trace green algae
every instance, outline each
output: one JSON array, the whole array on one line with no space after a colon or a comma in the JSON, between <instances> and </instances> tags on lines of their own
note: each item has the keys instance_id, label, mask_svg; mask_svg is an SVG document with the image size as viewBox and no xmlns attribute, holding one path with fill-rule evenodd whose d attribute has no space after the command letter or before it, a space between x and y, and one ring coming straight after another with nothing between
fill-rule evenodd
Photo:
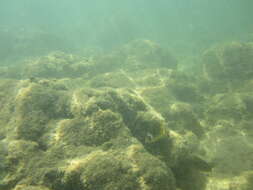
<instances>
[{"instance_id":1,"label":"green algae","mask_svg":"<svg viewBox=\"0 0 253 190\"><path fill-rule=\"evenodd\" d=\"M241 78L230 81L226 80L234 73L233 69L244 69L235 64L242 59L245 65L252 63L245 58L241 58L236 51L243 52L244 57L251 57L251 49L250 44L231 44L220 49L211 48L200 58L206 61L203 64L203 73L199 76L193 76L185 71L178 71L176 65L171 54L165 55L168 50L161 50L160 46L149 41L136 41L106 55L99 55L88 63L86 58L63 53L54 53L47 56L37 58L26 65L23 76L26 80L1 80L0 104L2 108L0 112L0 145L1 151L0 162L0 189L9 190L29 189L70 190L97 189L154 190L158 189L171 190L178 188L182 190L205 190L210 175L238 176L250 168L252 163L250 159L252 143L251 125L252 105L251 91L252 81L251 75L245 71L244 84L238 87ZM202 91L204 86L209 89L212 93ZM128 69L123 63L132 64ZM225 69L218 70L217 65ZM234 57L229 58L231 52ZM219 84L218 78L224 86ZM234 146L237 150L231 151ZM99 70L93 69L100 66ZM249 176L249 188L251 187ZM168 63L164 62L169 59Z\"/></svg>"}]
</instances>

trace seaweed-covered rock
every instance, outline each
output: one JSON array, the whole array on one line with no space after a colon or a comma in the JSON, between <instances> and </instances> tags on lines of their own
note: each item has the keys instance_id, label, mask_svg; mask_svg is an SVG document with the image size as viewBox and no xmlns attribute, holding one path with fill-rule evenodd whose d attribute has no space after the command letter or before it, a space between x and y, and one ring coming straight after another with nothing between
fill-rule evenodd
<instances>
[{"instance_id":1,"label":"seaweed-covered rock","mask_svg":"<svg viewBox=\"0 0 253 190\"><path fill-rule=\"evenodd\" d=\"M188 82L188 84L185 82L181 83L174 80L169 80L166 85L167 85L167 87L172 93L179 101L190 102L196 102L201 100L201 97L197 90L196 86Z\"/></svg>"},{"instance_id":2,"label":"seaweed-covered rock","mask_svg":"<svg viewBox=\"0 0 253 190\"><path fill-rule=\"evenodd\" d=\"M127 55L117 50L116 50L109 53L99 55L94 57L93 67L92 67L91 71L93 75L97 75L98 74L114 72L120 69L121 69L125 62Z\"/></svg>"},{"instance_id":3,"label":"seaweed-covered rock","mask_svg":"<svg viewBox=\"0 0 253 190\"><path fill-rule=\"evenodd\" d=\"M215 175L209 178L206 188L207 189L209 190L214 189L231 190L250 190L246 188L250 187L251 186L247 186L247 174L244 174L244 173L238 176L232 177L219 177L221 176L215 177Z\"/></svg>"},{"instance_id":4,"label":"seaweed-covered rock","mask_svg":"<svg viewBox=\"0 0 253 190\"><path fill-rule=\"evenodd\" d=\"M241 173L252 169L253 160L251 159L253 155L252 142L252 138L247 138L247 136L241 131L239 127L237 127L231 122L224 120L220 120L216 126L212 126L205 139L201 142L201 146L205 149L206 155L204 156L215 163L214 172L221 174L224 176L235 176L241 174Z\"/></svg>"},{"instance_id":5,"label":"seaweed-covered rock","mask_svg":"<svg viewBox=\"0 0 253 190\"><path fill-rule=\"evenodd\" d=\"M253 102L251 89L253 85L250 73L243 70L244 66L235 65L238 59L250 69L249 63L236 52L242 50L243 57L250 56L250 44L230 45L226 46L222 49L207 50L202 59L205 69L205 76L194 76L186 70L176 71L177 62L169 52L155 43L148 40L136 40L110 53L99 54L86 58L60 52L54 53L28 61L23 70L23 77L30 78L25 80L0 80L0 152L0 190L28 189L71 190L104 190L119 189L132 190L173 190L177 189L186 190L204 190L210 188L213 182L220 182L216 176L236 177L252 169L252 135L252 124ZM14 78L9 67L2 69L3 77ZM241 78L229 80L234 74L238 74ZM235 73L238 68L243 73ZM235 53L239 58L232 58ZM238 85L242 80L244 85ZM234 146L239 151L234 151Z\"/></svg>"},{"instance_id":6,"label":"seaweed-covered rock","mask_svg":"<svg viewBox=\"0 0 253 190\"><path fill-rule=\"evenodd\" d=\"M58 136L59 140L67 144L70 144L78 146L82 145L93 146L98 146L110 140L118 135L118 130L124 126L121 116L109 110L105 110L103 111L101 110L91 115L89 118L79 118L67 120L60 121L57 131Z\"/></svg>"},{"instance_id":7,"label":"seaweed-covered rock","mask_svg":"<svg viewBox=\"0 0 253 190\"><path fill-rule=\"evenodd\" d=\"M7 174L7 159L8 151L7 144L1 141L0 142L0 182Z\"/></svg>"},{"instance_id":8,"label":"seaweed-covered rock","mask_svg":"<svg viewBox=\"0 0 253 190\"><path fill-rule=\"evenodd\" d=\"M68 97L64 87L62 88L57 85L54 84L54 82L40 80L37 84L32 82L26 84L28 85L20 89L16 97L17 111L23 115L27 115L33 112L41 112L50 118L64 117L68 115Z\"/></svg>"},{"instance_id":9,"label":"seaweed-covered rock","mask_svg":"<svg viewBox=\"0 0 253 190\"><path fill-rule=\"evenodd\" d=\"M133 124L135 118L138 112L143 111L147 111L147 106L142 100L136 92L129 90L121 90L121 89L117 91L109 88L98 90L91 89L87 88L84 88L73 93L71 108L74 115L80 115L87 116L91 115L99 110L105 110L109 109L113 111L113 112L117 112L121 114L124 122L131 128Z\"/></svg>"},{"instance_id":10,"label":"seaweed-covered rock","mask_svg":"<svg viewBox=\"0 0 253 190\"><path fill-rule=\"evenodd\" d=\"M138 189L143 190L147 188L152 190L161 188L171 190L175 189L175 182L170 170L160 161L154 157L148 155L141 146L133 145L122 152L115 152L95 151L81 158L70 160L61 171L52 171L46 174L44 178L44 184L51 183L47 184L54 190L67 189L65 190L74 189L80 190L84 189L91 190L96 189L100 190L123 189Z\"/></svg>"},{"instance_id":11,"label":"seaweed-covered rock","mask_svg":"<svg viewBox=\"0 0 253 190\"><path fill-rule=\"evenodd\" d=\"M253 73L252 68L253 70L253 61L252 63L253 55L253 44L249 43L232 43L226 46L225 46L222 52L222 57L224 69L227 75L231 80L235 79L236 80L242 80L251 78Z\"/></svg>"},{"instance_id":12,"label":"seaweed-covered rock","mask_svg":"<svg viewBox=\"0 0 253 190\"><path fill-rule=\"evenodd\" d=\"M38 186L28 185L30 186L24 185L18 185L12 190L51 190L46 187L42 186Z\"/></svg>"},{"instance_id":13,"label":"seaweed-covered rock","mask_svg":"<svg viewBox=\"0 0 253 190\"><path fill-rule=\"evenodd\" d=\"M248 173L247 172L246 179L247 177L247 182L246 189L244 190L249 190L253 188L253 172L252 171Z\"/></svg>"},{"instance_id":14,"label":"seaweed-covered rock","mask_svg":"<svg viewBox=\"0 0 253 190\"><path fill-rule=\"evenodd\" d=\"M143 88L140 90L140 94L149 105L153 107L156 111L160 113L164 116L165 116L168 111L168 106L172 104L176 99L172 94L166 87L162 86L157 86L153 87L149 87Z\"/></svg>"},{"instance_id":15,"label":"seaweed-covered rock","mask_svg":"<svg viewBox=\"0 0 253 190\"><path fill-rule=\"evenodd\" d=\"M152 41L148 40L136 40L132 42L131 42L123 47L122 50L128 57L127 58L125 68L128 69L136 69L155 68L159 68L163 67L168 68L176 68L177 66L177 62L176 58L172 56L168 49L164 48L160 46L156 43Z\"/></svg>"},{"instance_id":16,"label":"seaweed-covered rock","mask_svg":"<svg viewBox=\"0 0 253 190\"><path fill-rule=\"evenodd\" d=\"M196 135L201 138L204 134L204 130L200 123L200 122L197 118L196 114L195 114L191 105L186 103L177 102L173 104L172 104L168 110L168 111L166 114L166 119L170 122L171 126L171 128L179 132L184 133L185 130L191 131Z\"/></svg>"},{"instance_id":17,"label":"seaweed-covered rock","mask_svg":"<svg viewBox=\"0 0 253 190\"><path fill-rule=\"evenodd\" d=\"M36 163L36 160L38 164L38 158L42 158L42 152L39 147L39 146L36 142L21 140L9 140L8 143L8 154L6 158L7 160L6 171L8 174L3 179L0 183L3 187L6 187L3 189L9 189L13 187L18 183L21 183L24 179L28 179L26 175L30 175L30 171L32 167L34 169L38 166L34 163ZM33 160L32 162L30 161ZM39 172L38 170L37 173Z\"/></svg>"},{"instance_id":18,"label":"seaweed-covered rock","mask_svg":"<svg viewBox=\"0 0 253 190\"><path fill-rule=\"evenodd\" d=\"M16 89L18 85L18 82L15 80L10 80L6 79L4 80L0 80L0 90L1 88L0 95L0 108L1 106L0 113L0 140L3 134L1 133L5 128L5 127L11 118L13 113L14 113L14 106L15 106L13 101L14 97L16 94Z\"/></svg>"},{"instance_id":19,"label":"seaweed-covered rock","mask_svg":"<svg viewBox=\"0 0 253 190\"><path fill-rule=\"evenodd\" d=\"M209 99L209 106L207 110L206 108L206 120L211 123L214 123L219 120L228 120L232 122L239 122L243 119L248 115L247 104L247 97L244 101L243 97L243 95L239 93L226 93L224 94L218 94ZM250 99L248 99L248 109L250 109Z\"/></svg>"},{"instance_id":20,"label":"seaweed-covered rock","mask_svg":"<svg viewBox=\"0 0 253 190\"><path fill-rule=\"evenodd\" d=\"M41 81L23 81L19 84L16 96L11 97L16 101L15 113L10 121L14 123L14 127L8 129L10 134L6 140L6 144L0 143L7 149L0 158L4 165L0 166L4 170L1 174L0 186L7 190L25 188L32 189L47 188L51 190L116 189L154 189L175 190L175 180L170 168L170 155L172 144L169 134L165 129L165 125L141 98L137 93L129 90L123 90L103 89L97 90L86 88L73 91L71 97L66 93L66 89L57 88L54 82ZM65 101L60 101L62 97Z\"/></svg>"},{"instance_id":21,"label":"seaweed-covered rock","mask_svg":"<svg viewBox=\"0 0 253 190\"><path fill-rule=\"evenodd\" d=\"M114 71L116 72L112 72L99 75L93 78L88 82L88 86L94 88L108 87L115 88L123 88L121 87L128 88L134 88L135 86L135 84L129 76L122 71L118 72Z\"/></svg>"},{"instance_id":22,"label":"seaweed-covered rock","mask_svg":"<svg viewBox=\"0 0 253 190\"><path fill-rule=\"evenodd\" d=\"M109 189L138 189L141 187L138 183L138 174L131 171L131 163L121 159L117 158L116 159L114 155L106 154L102 152L97 154L91 155L89 155L93 157L85 164L83 165L84 169L83 173L81 177L84 184L84 187L88 190L96 189L100 190L105 189L111 190ZM98 171L97 168L101 168Z\"/></svg>"},{"instance_id":23,"label":"seaweed-covered rock","mask_svg":"<svg viewBox=\"0 0 253 190\"><path fill-rule=\"evenodd\" d=\"M17 137L22 139L33 140L38 140L42 136L46 129L47 123L52 119L69 117L68 106L68 100L67 95L64 91L56 90L52 87L35 83L31 83L25 87L20 89L16 97L16 110L17 114L16 129Z\"/></svg>"},{"instance_id":24,"label":"seaweed-covered rock","mask_svg":"<svg viewBox=\"0 0 253 190\"><path fill-rule=\"evenodd\" d=\"M131 129L131 131L134 135L145 147L150 153L157 156L168 165L171 165L172 160L171 155L172 147L172 141L170 137L170 132L168 127L166 123L150 111L148 112L139 112L134 122L134 128Z\"/></svg>"},{"instance_id":25,"label":"seaweed-covered rock","mask_svg":"<svg viewBox=\"0 0 253 190\"><path fill-rule=\"evenodd\" d=\"M191 132L187 131L183 135L179 135L171 132L171 137L173 141L174 148L171 153L173 159L174 157L174 162L171 167L176 180L177 187L183 190L204 190L208 179L205 173L211 172L213 168L213 164L205 160L203 156L203 151L199 145L199 141L197 136Z\"/></svg>"},{"instance_id":26,"label":"seaweed-covered rock","mask_svg":"<svg viewBox=\"0 0 253 190\"><path fill-rule=\"evenodd\" d=\"M117 72L121 75L120 78L126 77L122 69L130 71L148 69L159 69L164 68L175 69L177 66L177 61L175 57L171 55L169 50L160 46L156 43L148 40L136 40L112 52L108 53L93 55L89 55L86 57L65 53L61 51L52 52L45 56L37 57L32 57L24 61L20 61L20 64L13 66L15 67L10 66L0 67L1 79L2 77L15 78L28 78L32 79L37 78L64 78L68 77L73 78L83 77L89 79L101 74L111 75L113 71Z\"/></svg>"},{"instance_id":27,"label":"seaweed-covered rock","mask_svg":"<svg viewBox=\"0 0 253 190\"><path fill-rule=\"evenodd\" d=\"M252 79L253 61L252 63L253 57L253 45L250 43L241 43L235 42L220 47L211 49L206 51L203 56L203 64L204 72L209 79L214 80L221 80L224 82L228 83L232 82L234 84L242 84L246 80Z\"/></svg>"},{"instance_id":28,"label":"seaweed-covered rock","mask_svg":"<svg viewBox=\"0 0 253 190\"><path fill-rule=\"evenodd\" d=\"M196 82L200 79L198 77L194 77L178 71L172 71L169 77L169 78L166 79L165 85L170 92L177 100L192 103L200 102L204 99L203 98L199 90L197 85L198 83Z\"/></svg>"},{"instance_id":29,"label":"seaweed-covered rock","mask_svg":"<svg viewBox=\"0 0 253 190\"><path fill-rule=\"evenodd\" d=\"M79 77L89 71L90 64L87 60L86 58L82 58L75 55L63 53L64 52L53 52L46 56L42 57L34 58L36 59L27 60L24 68L22 73L23 77L29 78L33 77L46 78L54 78L75 77Z\"/></svg>"}]
</instances>

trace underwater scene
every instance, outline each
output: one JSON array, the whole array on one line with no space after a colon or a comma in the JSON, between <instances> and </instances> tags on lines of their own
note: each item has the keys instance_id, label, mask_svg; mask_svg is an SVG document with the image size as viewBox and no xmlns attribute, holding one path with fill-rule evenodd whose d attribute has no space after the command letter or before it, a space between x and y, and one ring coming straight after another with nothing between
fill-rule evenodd
<instances>
[{"instance_id":1,"label":"underwater scene","mask_svg":"<svg viewBox=\"0 0 253 190\"><path fill-rule=\"evenodd\" d=\"M0 190L253 190L253 10L253 0L95 0L91 1L85 0L0 0Z\"/></svg>"}]
</instances>

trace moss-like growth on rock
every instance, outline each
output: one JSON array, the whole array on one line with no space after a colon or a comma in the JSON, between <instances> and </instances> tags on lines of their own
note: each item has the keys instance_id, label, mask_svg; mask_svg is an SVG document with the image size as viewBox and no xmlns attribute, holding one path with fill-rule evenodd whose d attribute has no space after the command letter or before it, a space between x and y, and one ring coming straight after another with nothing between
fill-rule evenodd
<instances>
[{"instance_id":1,"label":"moss-like growth on rock","mask_svg":"<svg viewBox=\"0 0 253 190\"><path fill-rule=\"evenodd\" d=\"M92 146L96 146L101 145L106 142L117 136L118 132L124 125L120 116L119 115L108 110L104 111L99 111L95 113L89 118L79 118L75 119L67 120L60 122L58 130L60 140L67 144L70 144L78 146L83 145Z\"/></svg>"},{"instance_id":2,"label":"moss-like growth on rock","mask_svg":"<svg viewBox=\"0 0 253 190\"><path fill-rule=\"evenodd\" d=\"M42 186L38 186L28 185L30 186L24 185L18 185L12 190L51 190L46 187Z\"/></svg>"},{"instance_id":3,"label":"moss-like growth on rock","mask_svg":"<svg viewBox=\"0 0 253 190\"><path fill-rule=\"evenodd\" d=\"M193 108L190 104L178 102L171 105L168 111L168 113L166 113L166 118L170 124L173 129L181 133L184 133L185 130L188 130L193 132L193 133L199 137L202 137L204 134L204 130L199 121L197 118L196 114L194 112Z\"/></svg>"},{"instance_id":4,"label":"moss-like growth on rock","mask_svg":"<svg viewBox=\"0 0 253 190\"><path fill-rule=\"evenodd\" d=\"M1 88L0 95L0 105L1 109L0 110L0 139L1 139L5 136L4 133L5 130L8 122L10 121L12 116L13 116L14 110L15 105L13 101L16 92L17 84L18 82L14 80L0 80L0 90Z\"/></svg>"},{"instance_id":5,"label":"moss-like growth on rock","mask_svg":"<svg viewBox=\"0 0 253 190\"><path fill-rule=\"evenodd\" d=\"M158 68L162 67L169 68L176 68L177 66L177 62L176 58L172 56L168 49L164 48L163 48L156 43L152 41L148 40L136 40L126 45L122 48L122 50L127 56L128 54L128 58L126 61L126 69L137 69L154 68Z\"/></svg>"},{"instance_id":6,"label":"moss-like growth on rock","mask_svg":"<svg viewBox=\"0 0 253 190\"><path fill-rule=\"evenodd\" d=\"M252 63L253 57L253 43L244 43L234 42L228 44L213 48L209 49L204 53L202 58L204 75L209 79L212 84L214 89L218 87L218 89L231 88L235 89L241 86L247 80L252 79L253 61Z\"/></svg>"},{"instance_id":7,"label":"moss-like growth on rock","mask_svg":"<svg viewBox=\"0 0 253 190\"><path fill-rule=\"evenodd\" d=\"M29 84L29 86L20 90L16 98L17 102L17 111L23 116L29 115L33 112L42 112L46 116L50 118L63 117L67 115L69 113L66 113L67 109L67 103L69 102L64 102L63 98L67 96L64 93L64 91L54 89L54 86L50 86L50 81L49 83L45 83L39 84L33 83Z\"/></svg>"},{"instance_id":8,"label":"moss-like growth on rock","mask_svg":"<svg viewBox=\"0 0 253 190\"><path fill-rule=\"evenodd\" d=\"M253 172L252 172L248 174L247 177L247 182L246 189L244 190L249 190L253 189Z\"/></svg>"},{"instance_id":9,"label":"moss-like growth on rock","mask_svg":"<svg viewBox=\"0 0 253 190\"><path fill-rule=\"evenodd\" d=\"M103 190L120 189L124 190L131 189L139 189L140 187L139 188L137 173L135 175L131 169L131 165L125 161L122 160L122 161L116 158L112 155L108 155L102 156L95 157L91 160L89 162L85 168L82 177L85 189L90 190L96 189L99 190Z\"/></svg>"},{"instance_id":10,"label":"moss-like growth on rock","mask_svg":"<svg viewBox=\"0 0 253 190\"><path fill-rule=\"evenodd\" d=\"M248 115L247 111L247 101L246 97L244 98L238 93L227 93L223 94L218 94L212 97L212 98L209 103L210 105L206 112L207 121L211 122L209 123L214 123L218 120L228 120L232 122L239 122L243 119ZM250 109L250 103L248 99L248 109Z\"/></svg>"},{"instance_id":11,"label":"moss-like growth on rock","mask_svg":"<svg viewBox=\"0 0 253 190\"><path fill-rule=\"evenodd\" d=\"M63 91L54 89L47 84L43 84L31 83L27 87L20 89L16 98L16 109L17 115L16 128L17 138L21 138L28 140L38 140L46 131L47 127L47 123L52 119L62 118L66 117L70 117L68 101L67 94Z\"/></svg>"},{"instance_id":12,"label":"moss-like growth on rock","mask_svg":"<svg viewBox=\"0 0 253 190\"><path fill-rule=\"evenodd\" d=\"M75 77L79 77L91 71L91 63L86 59L88 58L83 58L76 55L64 53L65 52L54 52L47 55L47 56L35 58L36 59L27 60L24 68L22 72L22 77L28 78L32 77L45 78L54 78Z\"/></svg>"},{"instance_id":13,"label":"moss-like growth on rock","mask_svg":"<svg viewBox=\"0 0 253 190\"><path fill-rule=\"evenodd\" d=\"M168 79L165 80L165 85L169 91L178 101L182 101L192 103L200 102L203 101L203 98L199 91L197 84L198 84L197 81L200 80L196 77L191 76L181 72L175 71L173 71Z\"/></svg>"},{"instance_id":14,"label":"moss-like growth on rock","mask_svg":"<svg viewBox=\"0 0 253 190\"><path fill-rule=\"evenodd\" d=\"M176 70L177 62L167 50L148 40L138 40L110 53L98 54L89 58L62 53L54 53L28 61L22 73L26 80L0 80L0 154L0 190L38 189L59 190L110 190L114 189L131 190L173 190L177 188L183 190L204 190L208 180L208 185L217 180L216 175L230 177L228 181L233 189L232 180L244 173L252 168L252 126L253 101L252 96L252 44L234 43L210 49L202 55L203 71L202 76L192 76L200 71L195 72L182 65ZM14 77L9 68L0 70L5 76ZM189 60L181 60L180 64L185 64ZM250 176L248 185L251 189ZM205 174L212 172L210 176Z\"/></svg>"},{"instance_id":15,"label":"moss-like growth on rock","mask_svg":"<svg viewBox=\"0 0 253 190\"><path fill-rule=\"evenodd\" d=\"M88 82L88 86L94 88L108 87L115 88L123 88L121 87L128 88L133 88L135 85L128 76L125 75L124 72L116 72L117 71L113 72L112 74L112 72L99 75L95 77L91 80Z\"/></svg>"},{"instance_id":16,"label":"moss-like growth on rock","mask_svg":"<svg viewBox=\"0 0 253 190\"><path fill-rule=\"evenodd\" d=\"M135 123L135 128L133 128L131 132L132 132L135 137L142 142L148 151L154 155L158 156L160 159L166 162L171 160L171 155L172 143L170 137L169 130L164 122L163 122L156 117L151 113L147 112L139 112L136 118Z\"/></svg>"}]
</instances>

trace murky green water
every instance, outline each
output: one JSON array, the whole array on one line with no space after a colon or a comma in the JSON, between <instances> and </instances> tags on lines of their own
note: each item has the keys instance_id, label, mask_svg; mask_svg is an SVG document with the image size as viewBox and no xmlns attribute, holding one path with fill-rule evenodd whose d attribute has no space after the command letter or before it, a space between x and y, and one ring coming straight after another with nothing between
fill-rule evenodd
<instances>
[{"instance_id":1,"label":"murky green water","mask_svg":"<svg viewBox=\"0 0 253 190\"><path fill-rule=\"evenodd\" d=\"M155 1L141 0L96 0L92 1L80 0L69 1L49 0L40 1L30 0L1 0L0 5L0 190L253 190L253 24L252 19L253 1L247 0L159 0Z\"/></svg>"}]
</instances>

